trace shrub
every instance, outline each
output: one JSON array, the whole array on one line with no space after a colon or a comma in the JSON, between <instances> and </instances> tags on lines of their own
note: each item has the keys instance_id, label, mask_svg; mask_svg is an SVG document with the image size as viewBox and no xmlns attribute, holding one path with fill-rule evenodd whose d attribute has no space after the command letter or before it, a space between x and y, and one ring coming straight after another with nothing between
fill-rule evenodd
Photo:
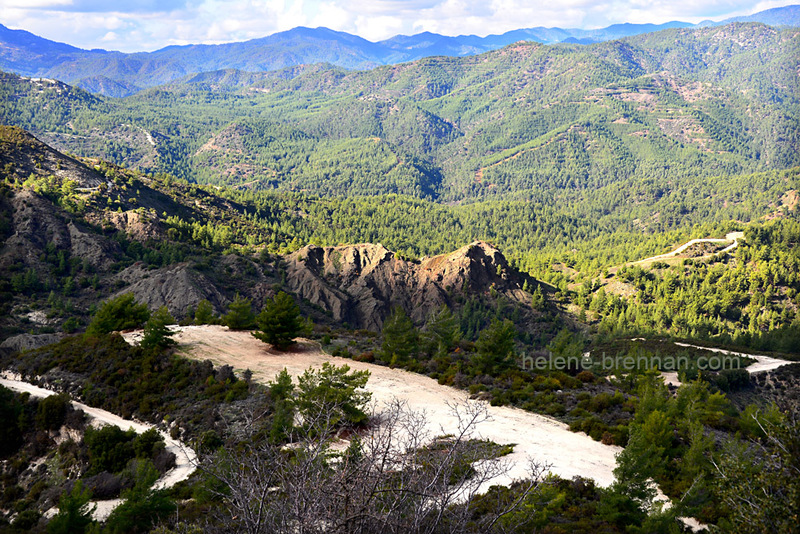
<instances>
[{"instance_id":1,"label":"shrub","mask_svg":"<svg viewBox=\"0 0 800 534\"><path fill-rule=\"evenodd\" d=\"M595 375L590 371L584 370L577 374L576 377L579 380L584 383L590 383L594 381L595 379Z\"/></svg>"},{"instance_id":2,"label":"shrub","mask_svg":"<svg viewBox=\"0 0 800 534\"><path fill-rule=\"evenodd\" d=\"M39 427L45 430L58 430L62 425L70 406L70 400L69 395L62 393L62 394L50 396L39 401L36 416L36 422Z\"/></svg>"},{"instance_id":3,"label":"shrub","mask_svg":"<svg viewBox=\"0 0 800 534\"><path fill-rule=\"evenodd\" d=\"M86 333L92 335L106 334L111 332L137 328L141 326L151 317L147 306L136 302L132 293L126 293L114 299L105 302L97 312L87 328Z\"/></svg>"}]
</instances>

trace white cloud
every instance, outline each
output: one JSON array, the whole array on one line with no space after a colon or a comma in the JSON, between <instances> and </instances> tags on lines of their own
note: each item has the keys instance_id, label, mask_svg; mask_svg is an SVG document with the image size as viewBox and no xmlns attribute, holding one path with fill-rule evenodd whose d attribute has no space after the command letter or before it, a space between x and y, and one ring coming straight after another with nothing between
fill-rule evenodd
<instances>
[{"instance_id":1,"label":"white cloud","mask_svg":"<svg viewBox=\"0 0 800 534\"><path fill-rule=\"evenodd\" d=\"M597 28L620 22L661 23L676 20L699 22L705 19L719 20L789 4L794 0L704 0L563 0L556 2L536 0L117 0L0 0L1 23L13 28L24 29L47 38L87 48L100 47L128 51L151 50L172 44L231 42L261 37L298 26L323 26L356 34L371 40L385 39L399 33L410 34L427 31L449 35L502 33L513 29L540 26Z\"/></svg>"}]
</instances>

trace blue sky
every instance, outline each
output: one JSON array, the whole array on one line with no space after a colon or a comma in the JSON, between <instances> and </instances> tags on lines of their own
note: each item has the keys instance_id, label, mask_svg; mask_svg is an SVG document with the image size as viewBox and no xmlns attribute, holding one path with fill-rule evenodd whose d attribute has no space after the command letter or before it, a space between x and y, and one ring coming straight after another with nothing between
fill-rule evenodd
<instances>
[{"instance_id":1,"label":"blue sky","mask_svg":"<svg viewBox=\"0 0 800 534\"><path fill-rule=\"evenodd\" d=\"M502 33L512 29L540 26L597 28L620 22L661 23L676 20L696 23L706 19L718 20L796 3L798 0L769 0L758 2L742 0L547 0L174 0L0 0L0 23L14 29L24 29L47 38L85 48L103 48L130 52L156 49L172 44L219 43L251 39L300 26L323 26L356 34L374 41L400 34L410 34L428 31L449 35Z\"/></svg>"}]
</instances>

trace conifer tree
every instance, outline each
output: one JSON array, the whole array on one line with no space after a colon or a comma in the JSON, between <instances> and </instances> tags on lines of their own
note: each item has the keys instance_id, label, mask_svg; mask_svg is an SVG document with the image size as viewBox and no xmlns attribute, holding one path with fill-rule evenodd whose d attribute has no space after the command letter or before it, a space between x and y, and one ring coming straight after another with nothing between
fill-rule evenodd
<instances>
[{"instance_id":1,"label":"conifer tree","mask_svg":"<svg viewBox=\"0 0 800 534\"><path fill-rule=\"evenodd\" d=\"M383 340L381 351L384 359L395 363L407 360L410 356L418 351L418 333L411 320L408 316L403 308L398 306L393 309L391 314L385 321L382 328Z\"/></svg>"},{"instance_id":2,"label":"conifer tree","mask_svg":"<svg viewBox=\"0 0 800 534\"><path fill-rule=\"evenodd\" d=\"M436 313L432 315L426 326L425 336L431 349L431 352L435 351L440 354L445 354L451 351L459 340L461 336L458 324L458 320L447 306L442 306Z\"/></svg>"},{"instance_id":3,"label":"conifer tree","mask_svg":"<svg viewBox=\"0 0 800 534\"><path fill-rule=\"evenodd\" d=\"M93 335L107 334L116 331L131 329L139 327L149 319L150 315L147 305L136 302L133 293L127 293L105 302L96 313L87 329L86 333Z\"/></svg>"},{"instance_id":4,"label":"conifer tree","mask_svg":"<svg viewBox=\"0 0 800 534\"><path fill-rule=\"evenodd\" d=\"M208 324L212 324L217 321L214 312L213 305L208 300L204 299L198 302L194 315L194 324L199 325Z\"/></svg>"},{"instance_id":5,"label":"conifer tree","mask_svg":"<svg viewBox=\"0 0 800 534\"><path fill-rule=\"evenodd\" d=\"M176 322L165 306L161 306L150 318L145 325L143 336L140 346L146 349L164 349L176 343L172 338L173 333L167 326Z\"/></svg>"},{"instance_id":6,"label":"conifer tree","mask_svg":"<svg viewBox=\"0 0 800 534\"><path fill-rule=\"evenodd\" d=\"M300 311L292 298L284 292L279 292L274 298L269 300L256 319L258 331L253 332L254 337L272 345L279 350L284 350L294 344L294 340L306 329L306 325L301 316Z\"/></svg>"},{"instance_id":7,"label":"conifer tree","mask_svg":"<svg viewBox=\"0 0 800 534\"><path fill-rule=\"evenodd\" d=\"M223 318L223 322L232 330L245 330L255 327L255 315L252 309L251 300L246 298L242 297L237 293L233 301L228 306L228 312Z\"/></svg>"},{"instance_id":8,"label":"conifer tree","mask_svg":"<svg viewBox=\"0 0 800 534\"><path fill-rule=\"evenodd\" d=\"M508 319L501 321L493 319L490 325L479 333L479 337L475 344L478 352L473 362L479 373L490 375L495 375L506 369L512 364L514 355L514 339L517 333L514 324Z\"/></svg>"}]
</instances>

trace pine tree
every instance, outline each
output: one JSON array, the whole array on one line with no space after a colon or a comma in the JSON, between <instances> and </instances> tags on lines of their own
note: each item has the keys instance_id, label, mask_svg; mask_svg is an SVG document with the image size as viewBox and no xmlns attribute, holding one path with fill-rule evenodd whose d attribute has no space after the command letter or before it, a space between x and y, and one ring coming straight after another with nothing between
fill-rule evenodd
<instances>
[{"instance_id":1,"label":"pine tree","mask_svg":"<svg viewBox=\"0 0 800 534\"><path fill-rule=\"evenodd\" d=\"M173 333L167 326L176 322L169 312L166 306L161 306L150 318L145 325L144 329L143 338L140 344L141 347L147 349L163 349L177 343L172 338Z\"/></svg>"},{"instance_id":2,"label":"pine tree","mask_svg":"<svg viewBox=\"0 0 800 534\"><path fill-rule=\"evenodd\" d=\"M223 318L223 322L232 330L245 330L255 327L255 315L252 309L251 300L242 297L237 293L233 301L228 306L228 312Z\"/></svg>"},{"instance_id":3,"label":"pine tree","mask_svg":"<svg viewBox=\"0 0 800 534\"><path fill-rule=\"evenodd\" d=\"M96 505L90 506L91 492L83 487L82 481L78 480L71 491L62 495L59 501L59 511L47 525L47 534L81 534L85 532L93 522L92 515L96 508Z\"/></svg>"},{"instance_id":4,"label":"pine tree","mask_svg":"<svg viewBox=\"0 0 800 534\"><path fill-rule=\"evenodd\" d=\"M199 325L208 324L212 324L216 322L216 318L214 315L213 305L208 300L204 299L198 302L196 310L194 314L194 324Z\"/></svg>"},{"instance_id":5,"label":"pine tree","mask_svg":"<svg viewBox=\"0 0 800 534\"><path fill-rule=\"evenodd\" d=\"M149 319L150 313L146 305L136 302L133 293L126 293L114 299L105 302L96 313L87 329L86 333L92 335L99 335L117 331L138 328Z\"/></svg>"},{"instance_id":6,"label":"pine tree","mask_svg":"<svg viewBox=\"0 0 800 534\"><path fill-rule=\"evenodd\" d=\"M533 309L540 311L544 310L545 304L545 299L542 290L541 284L538 284L532 296L531 304Z\"/></svg>"},{"instance_id":7,"label":"pine tree","mask_svg":"<svg viewBox=\"0 0 800 534\"><path fill-rule=\"evenodd\" d=\"M426 326L426 337L432 352L434 351L440 354L446 354L452 350L461 337L457 319L447 306L442 306L437 313L432 315Z\"/></svg>"},{"instance_id":8,"label":"pine tree","mask_svg":"<svg viewBox=\"0 0 800 534\"><path fill-rule=\"evenodd\" d=\"M284 292L279 292L274 299L270 299L256 319L258 331L253 332L254 337L272 345L279 350L284 350L294 344L294 339L306 329L306 325L301 316L300 311L292 298Z\"/></svg>"},{"instance_id":9,"label":"pine tree","mask_svg":"<svg viewBox=\"0 0 800 534\"><path fill-rule=\"evenodd\" d=\"M385 321L382 328L383 340L381 351L384 359L396 363L407 360L412 354L416 354L418 350L418 334L411 320L406 313L403 308L398 306L392 310L391 314Z\"/></svg>"},{"instance_id":10,"label":"pine tree","mask_svg":"<svg viewBox=\"0 0 800 534\"><path fill-rule=\"evenodd\" d=\"M293 427L295 415L294 386L292 379L285 367L276 377L274 382L270 382L269 389L270 395L275 407L272 424L270 431L270 440L274 443L280 443L287 439Z\"/></svg>"},{"instance_id":11,"label":"pine tree","mask_svg":"<svg viewBox=\"0 0 800 534\"><path fill-rule=\"evenodd\" d=\"M478 353L473 360L473 364L479 373L493 376L510 367L513 361L514 353L514 339L517 333L514 325L508 318L501 322L497 319L493 319L490 325L480 332L478 339L475 344Z\"/></svg>"}]
</instances>

